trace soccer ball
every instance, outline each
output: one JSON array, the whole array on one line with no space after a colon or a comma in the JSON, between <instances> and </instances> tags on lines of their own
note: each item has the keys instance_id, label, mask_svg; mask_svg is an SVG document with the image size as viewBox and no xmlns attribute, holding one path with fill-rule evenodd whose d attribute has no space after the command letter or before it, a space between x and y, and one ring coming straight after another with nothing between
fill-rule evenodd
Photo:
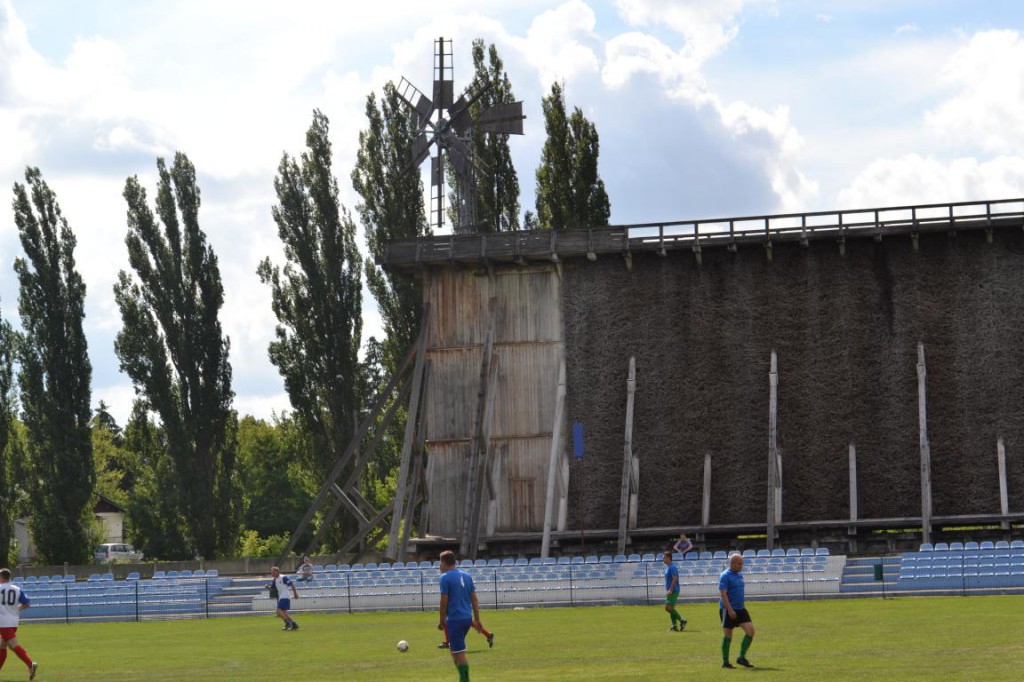
<instances>
[{"instance_id":1,"label":"soccer ball","mask_svg":"<svg viewBox=\"0 0 1024 682\"><path fill-rule=\"evenodd\" d=\"M405 640L401 640L396 645L397 649L401 652L407 652L409 648L409 643Z\"/></svg>"}]
</instances>

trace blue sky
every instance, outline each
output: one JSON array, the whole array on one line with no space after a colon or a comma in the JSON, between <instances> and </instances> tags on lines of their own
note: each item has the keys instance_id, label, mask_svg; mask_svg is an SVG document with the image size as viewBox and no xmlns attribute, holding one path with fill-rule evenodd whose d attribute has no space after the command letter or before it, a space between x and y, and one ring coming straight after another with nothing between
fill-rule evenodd
<instances>
[{"instance_id":1,"label":"blue sky","mask_svg":"<svg viewBox=\"0 0 1024 682\"><path fill-rule=\"evenodd\" d=\"M88 287L86 326L94 368L94 404L103 399L122 422L130 410L133 389L118 369L111 345L121 323L111 291L118 270L126 267L124 181L135 174L153 194L156 157L184 151L196 165L203 198L200 221L220 259L227 301L221 319L230 338L238 411L264 417L289 408L280 378L265 354L275 326L267 292L254 273L263 256L282 262L272 214L274 173L283 151L299 154L314 107L329 116L342 202L352 209L357 201L349 182L367 94L404 75L423 90L430 87L433 39L442 35L454 40L456 88L464 86L471 72L469 45L477 37L496 44L527 115L524 136L510 143L523 191L523 210L533 207L534 174L544 139L540 100L556 79L564 82L569 105L581 107L601 135L600 171L609 192L615 224L1024 196L1024 3L990 0L798 0L624 0L388 2L367 3L180 0L174 3L139 0L0 0L0 186L9 189L28 165L41 167L78 239L77 260ZM10 208L0 211L0 314L16 324L17 285L10 265L21 252ZM379 333L379 317L367 292L363 334Z\"/></svg>"}]
</instances>

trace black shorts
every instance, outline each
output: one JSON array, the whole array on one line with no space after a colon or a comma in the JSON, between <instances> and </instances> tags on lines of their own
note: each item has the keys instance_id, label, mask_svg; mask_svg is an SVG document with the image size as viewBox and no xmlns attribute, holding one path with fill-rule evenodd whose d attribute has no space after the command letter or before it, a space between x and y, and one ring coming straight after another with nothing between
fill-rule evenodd
<instances>
[{"instance_id":1,"label":"black shorts","mask_svg":"<svg viewBox=\"0 0 1024 682\"><path fill-rule=\"evenodd\" d=\"M730 618L726 610L721 608L720 609L720 618L723 629L732 629L746 623L752 622L751 618L748 612L745 608L741 609L735 609L736 617L734 618Z\"/></svg>"}]
</instances>

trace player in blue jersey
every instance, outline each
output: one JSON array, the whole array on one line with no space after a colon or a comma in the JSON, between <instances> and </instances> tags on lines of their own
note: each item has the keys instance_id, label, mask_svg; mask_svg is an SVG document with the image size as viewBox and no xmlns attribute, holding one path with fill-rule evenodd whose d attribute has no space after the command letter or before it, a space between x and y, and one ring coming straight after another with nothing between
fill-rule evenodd
<instances>
[{"instance_id":1,"label":"player in blue jersey","mask_svg":"<svg viewBox=\"0 0 1024 682\"><path fill-rule=\"evenodd\" d=\"M479 606L474 584L471 576L458 568L455 553L451 551L445 551L440 554L440 594L439 622L438 629L447 630L453 661L458 670L460 682L469 682L469 667L466 655L465 637L471 627L480 630L482 626L479 615Z\"/></svg>"},{"instance_id":2,"label":"player in blue jersey","mask_svg":"<svg viewBox=\"0 0 1024 682\"><path fill-rule=\"evenodd\" d=\"M740 665L749 668L755 667L747 660L746 655L754 635L754 627L749 614L745 607L745 586L742 574L743 558L739 553L732 553L729 558L729 567L721 573L718 585L720 594L720 615L724 635L722 645L723 668L735 668L729 661L729 652L731 645L733 629L738 626L743 629L745 635L742 641L739 657L736 662Z\"/></svg>"},{"instance_id":3,"label":"player in blue jersey","mask_svg":"<svg viewBox=\"0 0 1024 682\"><path fill-rule=\"evenodd\" d=\"M675 605L679 597L680 589L679 576L678 569L673 560L673 553L670 551L666 551L663 557L666 595L665 602L665 611L669 614L671 621L670 631L683 631L688 621L677 612Z\"/></svg>"}]
</instances>

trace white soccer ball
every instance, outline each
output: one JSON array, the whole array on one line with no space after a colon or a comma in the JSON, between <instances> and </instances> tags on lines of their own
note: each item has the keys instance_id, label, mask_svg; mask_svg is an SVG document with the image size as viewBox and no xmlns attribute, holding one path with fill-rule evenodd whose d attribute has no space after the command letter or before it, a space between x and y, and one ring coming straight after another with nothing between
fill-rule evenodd
<instances>
[{"instance_id":1,"label":"white soccer ball","mask_svg":"<svg viewBox=\"0 0 1024 682\"><path fill-rule=\"evenodd\" d=\"M396 645L397 649L401 652L407 652L409 648L409 643L405 640L401 640Z\"/></svg>"}]
</instances>

